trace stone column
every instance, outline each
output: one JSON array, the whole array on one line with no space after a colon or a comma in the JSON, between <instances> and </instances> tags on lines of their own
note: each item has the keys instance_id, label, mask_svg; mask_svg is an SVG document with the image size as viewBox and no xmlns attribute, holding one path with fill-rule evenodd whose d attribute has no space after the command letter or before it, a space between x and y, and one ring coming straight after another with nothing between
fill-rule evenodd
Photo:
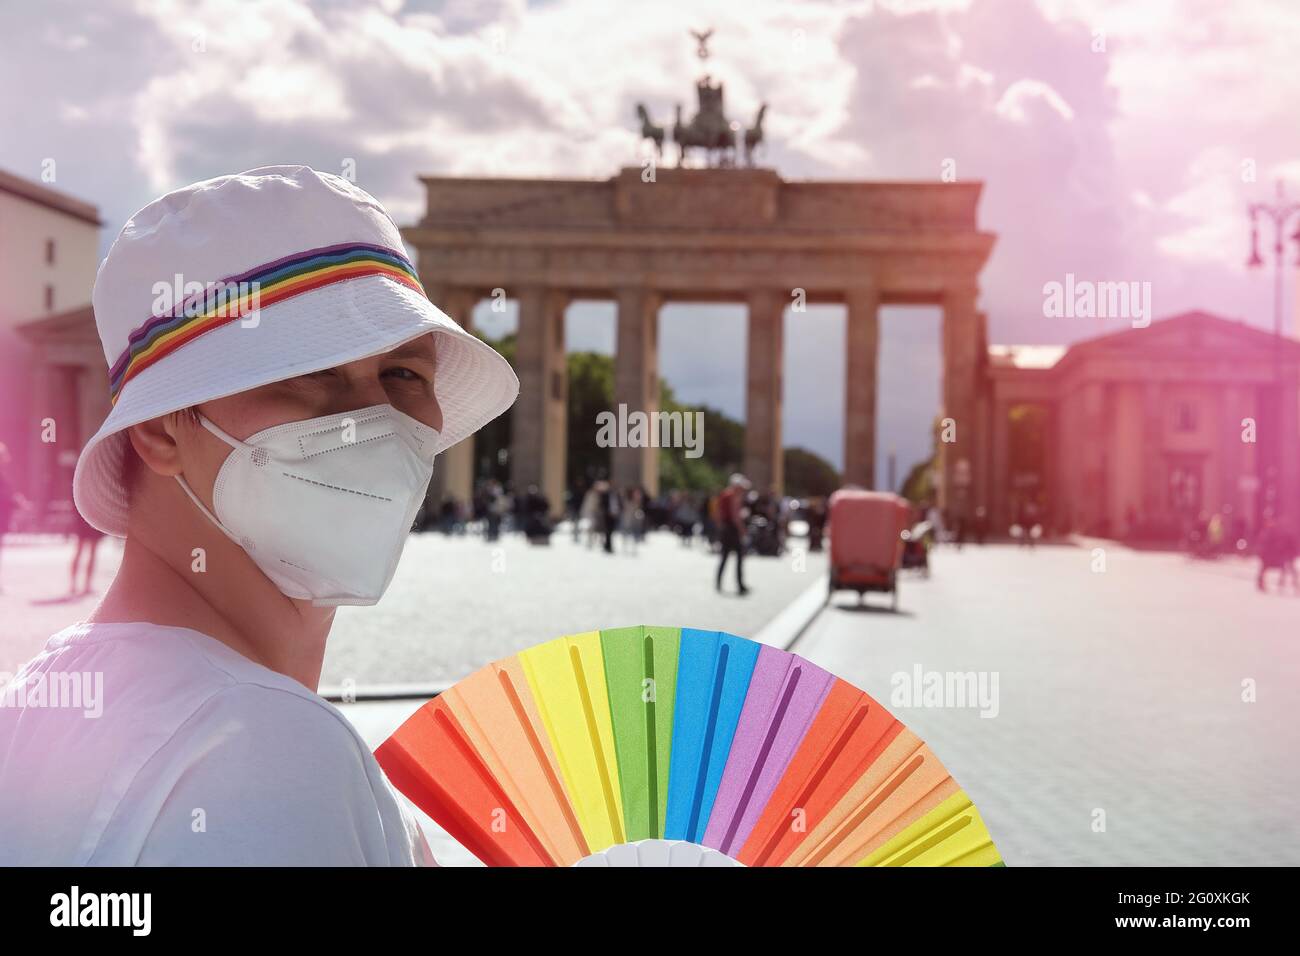
<instances>
[{"instance_id":1,"label":"stone column","mask_svg":"<svg viewBox=\"0 0 1300 956\"><path fill-rule=\"evenodd\" d=\"M520 381L520 395L514 409L512 424L511 475L516 494L525 492L534 484L548 500L552 516L563 514L567 443L567 376L564 315L569 299L564 292L531 285L518 291L519 315L516 350L516 371Z\"/></svg>"},{"instance_id":2,"label":"stone column","mask_svg":"<svg viewBox=\"0 0 1300 956\"><path fill-rule=\"evenodd\" d=\"M991 472L988 489L990 501L989 506L990 530L995 535L1007 534L1011 523L1010 503L1011 487L1009 471L1009 421L1010 403L998 400L995 394L991 402L992 406L990 432L992 449L991 458Z\"/></svg>"},{"instance_id":3,"label":"stone column","mask_svg":"<svg viewBox=\"0 0 1300 956\"><path fill-rule=\"evenodd\" d=\"M783 492L782 412L783 400L783 329L785 297L780 290L762 289L751 292L748 299L747 379L744 471L758 490Z\"/></svg>"},{"instance_id":4,"label":"stone column","mask_svg":"<svg viewBox=\"0 0 1300 956\"><path fill-rule=\"evenodd\" d=\"M428 506L436 512L445 498L450 497L462 504L468 504L473 496L475 440L472 435L444 451L438 456L426 499ZM479 297L476 292L463 288L426 286L432 302L452 319L468 331L472 325L472 313Z\"/></svg>"},{"instance_id":5,"label":"stone column","mask_svg":"<svg viewBox=\"0 0 1300 956\"><path fill-rule=\"evenodd\" d=\"M1281 522L1294 533L1300 526L1300 391L1297 387L1296 373L1293 365L1289 365L1284 372L1283 383L1279 389L1281 410L1278 419L1280 434L1277 439L1279 480L1278 491L1280 501L1279 508Z\"/></svg>"},{"instance_id":6,"label":"stone column","mask_svg":"<svg viewBox=\"0 0 1300 956\"><path fill-rule=\"evenodd\" d=\"M1045 421L1045 443L1043 467L1043 480L1046 491L1045 511L1043 517L1046 532L1058 534L1065 530L1064 499L1067 493L1062 483L1061 449L1065 442L1064 433L1061 429L1059 415L1059 404L1055 402L1044 403Z\"/></svg>"},{"instance_id":7,"label":"stone column","mask_svg":"<svg viewBox=\"0 0 1300 956\"><path fill-rule=\"evenodd\" d=\"M979 289L972 284L948 287L944 294L943 335L944 379L943 386L943 417L950 420L941 431L938 448L942 480L940 498L941 507L949 509L953 518L973 515L974 504L983 497L983 489L979 486L978 447L984 440L977 412L981 358L979 354L979 329L976 305ZM945 430L952 441L943 441Z\"/></svg>"},{"instance_id":8,"label":"stone column","mask_svg":"<svg viewBox=\"0 0 1300 956\"><path fill-rule=\"evenodd\" d=\"M1222 387L1219 407L1215 416L1214 451L1210 459L1216 479L1217 500L1216 505L1227 504L1233 508L1233 517L1244 516L1237 476L1241 473L1239 461L1240 441L1240 401L1238 389L1230 384ZM1231 531L1231 521L1227 530Z\"/></svg>"},{"instance_id":9,"label":"stone column","mask_svg":"<svg viewBox=\"0 0 1300 956\"><path fill-rule=\"evenodd\" d=\"M634 287L619 290L617 296L617 327L614 381L614 412L621 423L633 412L645 412L653 429L659 405L659 389L657 323L662 296L645 288ZM650 497L658 494L658 447L623 447L617 444L612 450L612 481L619 488L640 485Z\"/></svg>"},{"instance_id":10,"label":"stone column","mask_svg":"<svg viewBox=\"0 0 1300 956\"><path fill-rule=\"evenodd\" d=\"M992 451L991 442L991 385L987 376L986 358L988 345L987 330L987 315L980 311L977 315L976 347L979 358L976 385L976 413L978 441L975 446L972 462L973 479L971 508L973 515L978 507L984 507L986 522L988 517L990 489L990 475ZM1041 517L1045 524L1048 518L1045 512Z\"/></svg>"},{"instance_id":11,"label":"stone column","mask_svg":"<svg viewBox=\"0 0 1300 956\"><path fill-rule=\"evenodd\" d=\"M1159 521L1168 517L1168 494L1165 471L1162 465L1164 442L1164 425L1163 416L1165 408L1161 382L1146 382L1142 388L1142 434L1141 477L1142 497L1139 509L1139 521Z\"/></svg>"},{"instance_id":12,"label":"stone column","mask_svg":"<svg viewBox=\"0 0 1300 956\"><path fill-rule=\"evenodd\" d=\"M863 286L846 291L846 371L845 394L844 482L870 489L875 486L876 406L879 294L873 287Z\"/></svg>"},{"instance_id":13,"label":"stone column","mask_svg":"<svg viewBox=\"0 0 1300 956\"><path fill-rule=\"evenodd\" d=\"M54 466L63 438L64 423L58 421L55 410L58 404L53 401L53 369L45 348L34 349L31 377L30 417L27 423L29 486L35 521L42 527L47 519L54 481ZM42 422L47 418L55 418L55 444L49 444L42 441L44 429Z\"/></svg>"}]
</instances>

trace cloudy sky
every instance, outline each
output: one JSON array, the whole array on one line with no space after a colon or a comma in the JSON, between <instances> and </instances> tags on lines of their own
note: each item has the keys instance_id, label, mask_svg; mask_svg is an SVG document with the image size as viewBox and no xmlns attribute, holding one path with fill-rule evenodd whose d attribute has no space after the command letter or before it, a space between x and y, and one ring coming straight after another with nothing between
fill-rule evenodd
<instances>
[{"instance_id":1,"label":"cloudy sky","mask_svg":"<svg viewBox=\"0 0 1300 956\"><path fill-rule=\"evenodd\" d=\"M1243 268L1250 241L1245 204L1270 197L1280 175L1299 198L1300 4L1290 0L967 0L963 2L783 2L752 0L634 3L627 0L265 0L0 2L0 168L35 179L53 158L57 187L101 207L105 247L132 212L162 192L192 181L265 164L301 161L333 172L354 160L357 182L380 198L400 224L420 215L419 174L606 177L639 157L633 105L642 100L662 123L679 100L689 108L698 65L688 30L714 27L712 72L726 82L728 112L746 122L767 101L768 164L789 178L937 180L950 159L959 179L985 181L980 225L1000 236L981 289L992 342L1068 343L1108 328L1097 320L1044 318L1043 285L1071 273L1088 280L1150 282L1156 317L1198 307L1267 327L1272 324L1271 278ZM897 449L900 474L927 450L927 424L938 404L938 314L934 309L891 309L884 317L880 383L881 454ZM786 438L841 462L843 315L829 306L787 320ZM678 305L664 311L661 368L681 396L743 414L744 309ZM591 304L570 309L570 348L613 348L613 305Z\"/></svg>"}]
</instances>

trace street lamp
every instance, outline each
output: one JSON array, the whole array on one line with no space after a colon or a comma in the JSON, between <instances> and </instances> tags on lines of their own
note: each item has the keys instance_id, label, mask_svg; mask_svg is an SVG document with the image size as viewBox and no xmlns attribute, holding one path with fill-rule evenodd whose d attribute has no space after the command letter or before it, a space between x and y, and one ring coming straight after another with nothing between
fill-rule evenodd
<instances>
[{"instance_id":1,"label":"street lamp","mask_svg":"<svg viewBox=\"0 0 1300 956\"><path fill-rule=\"evenodd\" d=\"M1274 263L1275 269L1274 330L1280 341L1282 334L1282 257L1284 249L1284 231L1288 221L1293 215L1300 214L1300 203L1288 202L1285 197L1283 182L1279 179L1276 184L1276 200L1272 203L1251 203L1248 208L1252 229L1251 254L1246 265L1251 268L1263 267L1264 261L1259 250L1259 222L1261 218L1272 223L1274 228ZM1300 248L1300 222L1291 237Z\"/></svg>"},{"instance_id":2,"label":"street lamp","mask_svg":"<svg viewBox=\"0 0 1300 956\"><path fill-rule=\"evenodd\" d=\"M1248 208L1251 224L1251 254L1247 262L1248 268L1260 268L1265 264L1259 250L1259 223L1261 219L1272 223L1274 231L1274 330L1276 339L1274 353L1274 375L1276 394L1274 414L1279 425L1283 420L1282 405L1285 397L1282 380L1282 350L1284 345L1282 332L1283 296L1282 258L1284 249L1284 234L1286 226L1291 217L1300 213L1300 203L1290 202L1285 197L1283 181L1279 179L1276 184L1276 200L1271 203L1250 203ZM1275 489L1271 487L1275 477L1270 476L1265 483L1270 486L1265 494L1265 500L1272 498L1276 501ZM1291 237L1300 251L1300 223Z\"/></svg>"}]
</instances>

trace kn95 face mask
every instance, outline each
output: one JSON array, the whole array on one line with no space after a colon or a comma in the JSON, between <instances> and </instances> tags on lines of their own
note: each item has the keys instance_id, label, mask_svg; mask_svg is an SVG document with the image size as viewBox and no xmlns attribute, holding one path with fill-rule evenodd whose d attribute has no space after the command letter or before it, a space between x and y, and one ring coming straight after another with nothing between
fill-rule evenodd
<instances>
[{"instance_id":1,"label":"kn95 face mask","mask_svg":"<svg viewBox=\"0 0 1300 956\"><path fill-rule=\"evenodd\" d=\"M204 428L233 448L217 474L213 492L213 515L180 475L176 478L192 501L220 530L242 547L284 595L323 606L376 604L390 582L431 477L438 431L384 403L356 411L274 426L239 441L199 414Z\"/></svg>"}]
</instances>

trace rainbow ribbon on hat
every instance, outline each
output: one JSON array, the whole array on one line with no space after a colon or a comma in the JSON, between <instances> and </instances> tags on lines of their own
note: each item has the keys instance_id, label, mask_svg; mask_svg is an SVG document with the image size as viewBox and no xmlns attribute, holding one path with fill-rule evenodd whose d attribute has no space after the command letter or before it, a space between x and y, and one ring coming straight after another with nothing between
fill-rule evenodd
<instances>
[{"instance_id":1,"label":"rainbow ribbon on hat","mask_svg":"<svg viewBox=\"0 0 1300 956\"><path fill-rule=\"evenodd\" d=\"M377 245L361 243L344 243L294 254L208 285L205 291L186 298L168 313L157 315L129 334L127 348L109 370L110 400L115 404L125 384L149 367L206 332L248 317L250 313L318 288L365 276L385 276L425 295L412 264L399 252Z\"/></svg>"}]
</instances>

